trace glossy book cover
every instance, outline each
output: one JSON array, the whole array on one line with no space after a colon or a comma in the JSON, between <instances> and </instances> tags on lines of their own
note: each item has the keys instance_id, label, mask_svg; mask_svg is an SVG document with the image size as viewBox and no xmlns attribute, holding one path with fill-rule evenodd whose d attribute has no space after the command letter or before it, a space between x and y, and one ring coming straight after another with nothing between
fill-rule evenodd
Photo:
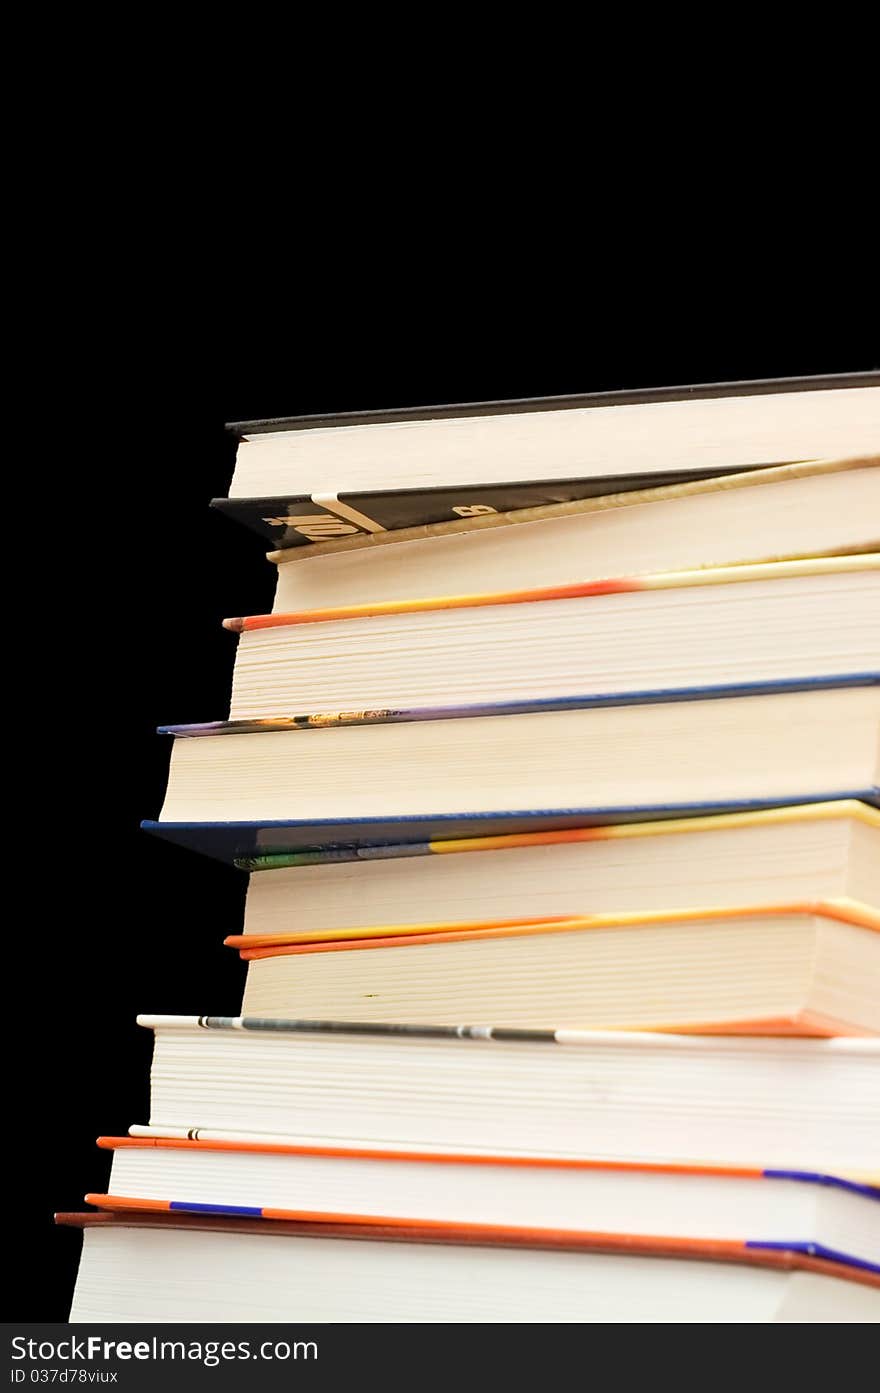
<instances>
[{"instance_id":1,"label":"glossy book cover","mask_svg":"<svg viewBox=\"0 0 880 1393\"><path fill-rule=\"evenodd\" d=\"M612 495L714 480L734 470L672 470L650 474L600 475L591 478L547 481L538 480L481 485L374 492L303 495L283 494L257 498L214 498L210 506L265 538L278 551L342 541L354 543L389 532L448 525L466 530L481 519L526 510L547 510L551 517L559 505Z\"/></svg>"}]
</instances>

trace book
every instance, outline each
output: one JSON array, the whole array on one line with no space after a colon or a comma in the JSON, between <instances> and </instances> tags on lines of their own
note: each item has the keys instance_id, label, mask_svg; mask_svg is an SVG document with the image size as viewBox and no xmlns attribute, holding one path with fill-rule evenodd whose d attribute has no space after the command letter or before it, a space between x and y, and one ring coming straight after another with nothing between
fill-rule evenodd
<instances>
[{"instance_id":1,"label":"book","mask_svg":"<svg viewBox=\"0 0 880 1393\"><path fill-rule=\"evenodd\" d=\"M300 824L308 845L337 840L399 841L447 835L552 827L586 821L588 806L605 810L608 820L625 822L631 809L663 811L663 798L675 799L668 812L772 802L781 803L876 795L880 716L880 676L844 678L841 686L828 681L729 697L690 691L676 700L599 705L571 700L555 708L512 714L418 713L410 723L396 719L350 724L328 718L272 730L271 723L241 735L228 725L224 737L178 728L161 817L150 829L169 836L182 824L222 824L226 834L234 823L268 824L258 838L272 845L271 823ZM392 819L402 827L395 837L386 831Z\"/></svg>"},{"instance_id":2,"label":"book","mask_svg":"<svg viewBox=\"0 0 880 1393\"><path fill-rule=\"evenodd\" d=\"M598 580L610 575L650 573L864 551L880 552L880 455L851 460L808 463L753 471L659 489L632 491L566 504L494 514L427 527L369 533L269 553L278 566L274 612L359 604L372 600L411 600L449 588L451 576L461 593L493 592Z\"/></svg>"},{"instance_id":3,"label":"book","mask_svg":"<svg viewBox=\"0 0 880 1393\"><path fill-rule=\"evenodd\" d=\"M866 554L601 580L568 586L489 594L459 595L228 619L225 626L239 634L229 719L260 719L303 713L465 705L796 679L867 671L875 668L880 645L880 555Z\"/></svg>"},{"instance_id":4,"label":"book","mask_svg":"<svg viewBox=\"0 0 880 1393\"><path fill-rule=\"evenodd\" d=\"M875 451L880 433L880 376L871 373L734 383L576 396L232 423L229 428L240 441L228 499L214 499L214 506L256 529L280 548L311 543L573 500L616 490L707 478L748 468Z\"/></svg>"},{"instance_id":5,"label":"book","mask_svg":"<svg viewBox=\"0 0 880 1393\"><path fill-rule=\"evenodd\" d=\"M426 1152L403 1155L376 1149L362 1150L138 1135L98 1138L98 1146L113 1152L109 1194L87 1194L86 1202L114 1212L243 1213L272 1220L468 1225L486 1229L561 1231L661 1239L667 1237L772 1248L781 1245L880 1273L880 1174L870 1179L740 1168L657 1166L588 1160L562 1162L531 1157L472 1157Z\"/></svg>"},{"instance_id":6,"label":"book","mask_svg":"<svg viewBox=\"0 0 880 1393\"><path fill-rule=\"evenodd\" d=\"M203 1128L298 1143L400 1149L738 1165L857 1174L875 1169L880 1149L879 1039L819 1039L502 1029L483 1024L421 1026L370 1022L144 1015L137 1022L155 1032L149 1124L156 1130L197 1134Z\"/></svg>"},{"instance_id":7,"label":"book","mask_svg":"<svg viewBox=\"0 0 880 1393\"><path fill-rule=\"evenodd\" d=\"M380 924L383 934L417 932L413 914L442 911L445 923L465 927L477 920L570 918L585 914L645 914L661 903L691 912L706 906L811 904L820 912L849 905L862 912L880 908L880 811L859 802L843 802L782 807L772 810L517 835L262 856L241 863L250 870L242 940L252 947L279 942L323 943L368 936Z\"/></svg>"},{"instance_id":8,"label":"book","mask_svg":"<svg viewBox=\"0 0 880 1393\"><path fill-rule=\"evenodd\" d=\"M72 1321L279 1321L880 1322L880 373L242 424L231 498L214 502L268 539L279 578L273 612L223 621L239 639L227 718L160 727L172 740L166 802L150 833L232 863L250 876L242 931L225 934L247 975L240 1015L137 1017L153 1034L149 1114L124 1136L98 1139L113 1158L109 1181L85 1194L92 1213L55 1216L84 1235ZM171 956L170 934L158 925L152 951Z\"/></svg>"},{"instance_id":9,"label":"book","mask_svg":"<svg viewBox=\"0 0 880 1393\"><path fill-rule=\"evenodd\" d=\"M789 888L803 885L794 868L804 872L807 885L869 885L877 878L869 870L874 822L878 801L865 793L863 801L852 798L806 804L766 804L676 816L673 807L627 809L628 822L616 822L602 809L589 809L578 818L533 817L530 831L514 830L520 819L474 819L459 829L465 836L444 836L407 840L412 825L407 820L369 825L316 825L312 823L190 823L142 822L145 832L249 872L273 872L248 886L254 924L274 924L295 886L298 924L323 923L324 928L352 926L347 897L354 884L361 897L355 911L373 923L412 922L412 909L401 918L402 895L440 890L465 918L506 916L538 903L572 913L571 893L584 883L578 876L595 869L601 874L590 899L591 910L656 906L660 887L669 887L678 905L705 904L707 886L712 886L712 903L735 903L743 885L782 889L777 876L786 876ZM857 826L851 846L841 847L839 834L820 826L802 833L809 845L816 837L833 844L834 859L827 866L806 868L791 833L778 829L776 819L848 816L851 809ZM706 881L693 888L692 862L682 861L683 839L659 848L623 846L623 840L666 834L695 834L700 855L713 851ZM702 833L732 830L737 841L756 839L762 859L759 872L745 872L715 855L726 843L717 836L707 848ZM514 862L444 862L405 868L400 861L465 853L518 851ZM511 903L504 886L515 881L521 898ZM544 880L543 869L563 872L563 879ZM590 843L589 854L563 849ZM307 865L313 872L303 880L297 873ZM617 868L628 864L628 880Z\"/></svg>"},{"instance_id":10,"label":"book","mask_svg":"<svg viewBox=\"0 0 880 1393\"><path fill-rule=\"evenodd\" d=\"M83 1229L83 1251L71 1315L71 1322L203 1321L208 1318L225 1324L258 1321L637 1323L872 1323L880 1319L880 1282L875 1274L795 1251L650 1240L617 1242L568 1234L535 1237L475 1236L450 1225L442 1235L430 1228L296 1223L270 1225L259 1219L174 1214L61 1214L56 1222Z\"/></svg>"},{"instance_id":11,"label":"book","mask_svg":"<svg viewBox=\"0 0 880 1393\"><path fill-rule=\"evenodd\" d=\"M298 936L252 944L248 935L226 938L249 964L242 1013L253 1017L360 1019L367 1021L455 1024L462 1019L491 1020L506 1028L554 1027L578 1030L624 1029L795 1035L880 1035L880 912L851 905L827 907L825 913L806 905L583 916L564 920L414 926L409 935L380 927L347 940L303 943Z\"/></svg>"}]
</instances>

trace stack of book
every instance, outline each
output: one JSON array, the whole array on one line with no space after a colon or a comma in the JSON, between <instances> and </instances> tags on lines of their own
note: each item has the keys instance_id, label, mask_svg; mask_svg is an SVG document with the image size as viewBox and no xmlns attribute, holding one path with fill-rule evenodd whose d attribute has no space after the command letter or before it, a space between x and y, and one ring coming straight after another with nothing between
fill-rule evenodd
<instances>
[{"instance_id":1,"label":"stack of book","mask_svg":"<svg viewBox=\"0 0 880 1393\"><path fill-rule=\"evenodd\" d=\"M279 582L274 613L226 621L239 638L229 719L175 728L166 804L149 831L236 864L251 875L243 933L226 940L248 965L241 1017L143 1015L155 1035L150 1123L98 1143L113 1152L110 1194L89 1194L90 1213L58 1217L85 1229L72 1320L745 1322L880 1321L880 378L765 383L244 425L228 510L271 538Z\"/></svg>"}]
</instances>

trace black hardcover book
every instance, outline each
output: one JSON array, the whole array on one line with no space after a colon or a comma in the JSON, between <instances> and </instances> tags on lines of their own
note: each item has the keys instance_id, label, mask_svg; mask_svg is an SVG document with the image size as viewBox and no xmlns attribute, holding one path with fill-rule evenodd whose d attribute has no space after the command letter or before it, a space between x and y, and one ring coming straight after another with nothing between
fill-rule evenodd
<instances>
[{"instance_id":1,"label":"black hardcover book","mask_svg":"<svg viewBox=\"0 0 880 1393\"><path fill-rule=\"evenodd\" d=\"M265 420L228 424L240 443L232 497L213 499L212 506L258 532L277 550L370 533L447 523L495 512L505 512L699 480L806 459L859 453L880 437L880 372L823 377L780 379Z\"/></svg>"}]
</instances>

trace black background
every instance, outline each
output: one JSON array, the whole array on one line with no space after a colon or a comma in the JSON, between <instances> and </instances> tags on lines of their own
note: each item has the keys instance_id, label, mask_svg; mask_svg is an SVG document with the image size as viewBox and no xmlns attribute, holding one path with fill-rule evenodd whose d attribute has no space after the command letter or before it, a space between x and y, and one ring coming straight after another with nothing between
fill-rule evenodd
<instances>
[{"instance_id":1,"label":"black background","mask_svg":"<svg viewBox=\"0 0 880 1393\"><path fill-rule=\"evenodd\" d=\"M5 1028L8 1272L15 1277L7 1320L65 1320L80 1252L78 1234L53 1228L53 1210L80 1208L84 1191L106 1189L110 1156L93 1148L96 1134L119 1134L148 1116L149 1035L133 1024L136 1012L237 1013L244 969L221 939L240 928L245 876L139 833L138 822L161 808L169 747L155 725L225 717L236 640L220 628L221 617L269 609L274 581L260 540L207 508L210 497L225 494L235 454L224 420L762 377L865 370L880 365L879 352L846 326L722 320L686 331L674 304L658 320L644 306L597 324L592 291L571 289L556 318L525 321L513 302L504 318L483 313L479 299L459 307L414 292L406 318L392 319L381 293L326 299L303 266L256 322L245 306L232 314L225 293L195 305L182 278L172 294L127 296L96 325L85 316L53 327L34 376L38 392L27 414L6 433L6 451L22 481L22 500L7 518L7 538L23 547L7 593L7 642L13 698L6 739L25 762L25 776L5 848L8 903ZM95 332L101 341L98 356L87 345Z\"/></svg>"}]
</instances>

